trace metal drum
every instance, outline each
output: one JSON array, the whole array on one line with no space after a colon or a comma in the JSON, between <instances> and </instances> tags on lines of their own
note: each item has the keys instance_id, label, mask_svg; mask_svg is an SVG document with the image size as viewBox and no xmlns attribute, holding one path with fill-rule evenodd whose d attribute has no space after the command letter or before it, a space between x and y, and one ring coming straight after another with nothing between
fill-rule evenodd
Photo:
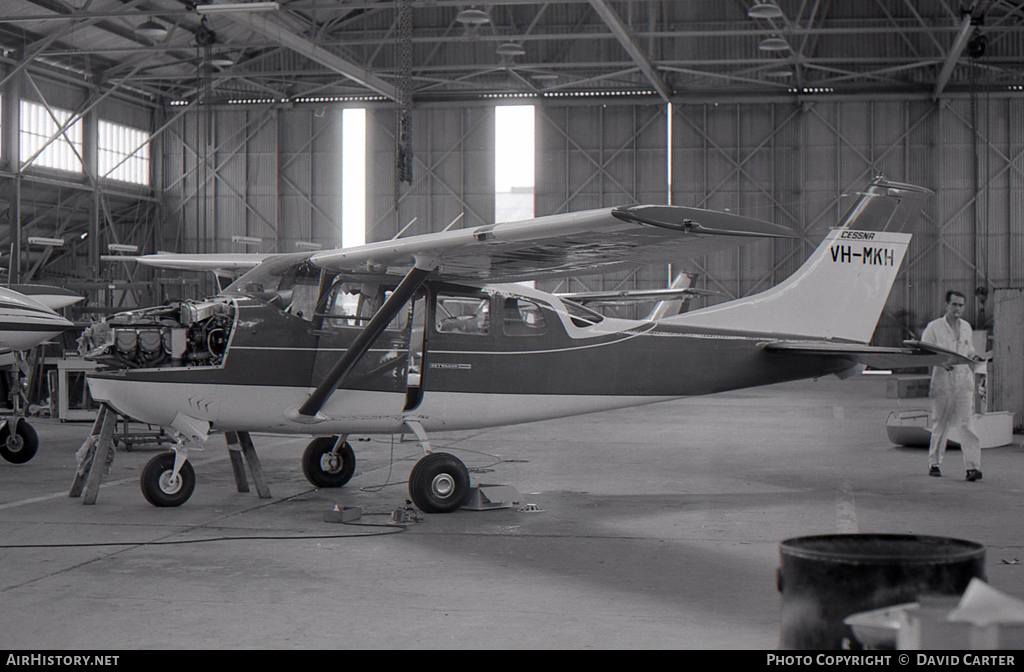
<instances>
[{"instance_id":1,"label":"metal drum","mask_svg":"<svg viewBox=\"0 0 1024 672\"><path fill-rule=\"evenodd\" d=\"M860 648L844 618L851 614L918 600L919 595L961 595L973 576L984 580L984 546L971 541L933 536L874 534L838 534L794 538L781 542L777 584L782 597L780 643L781 649L825 649Z\"/></svg>"}]
</instances>

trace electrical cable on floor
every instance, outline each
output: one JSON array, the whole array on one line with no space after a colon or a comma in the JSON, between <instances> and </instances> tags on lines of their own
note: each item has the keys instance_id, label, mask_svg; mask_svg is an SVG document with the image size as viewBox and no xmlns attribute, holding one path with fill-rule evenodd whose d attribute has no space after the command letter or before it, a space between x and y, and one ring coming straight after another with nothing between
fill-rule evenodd
<instances>
[{"instance_id":1,"label":"electrical cable on floor","mask_svg":"<svg viewBox=\"0 0 1024 672\"><path fill-rule=\"evenodd\" d=\"M81 548L121 546L157 546L180 545L229 541L266 541L289 540L323 540L357 538L386 536L406 531L407 527L401 524L357 523L341 523L351 527L358 527L381 528L386 531L352 534L314 535L261 535L227 536L197 539L148 541L100 542L52 544L9 544L0 545L0 549ZM367 515L392 515L390 514L363 514Z\"/></svg>"},{"instance_id":2,"label":"electrical cable on floor","mask_svg":"<svg viewBox=\"0 0 1024 672\"><path fill-rule=\"evenodd\" d=\"M384 484L373 486L365 486L360 488L360 491L374 493L379 492L385 488L394 485L399 485L408 482L404 481L400 483L391 483L390 480L394 463L394 442L395 444L394 434L391 434L390 454L389 463L389 470Z\"/></svg>"},{"instance_id":3,"label":"electrical cable on floor","mask_svg":"<svg viewBox=\"0 0 1024 672\"><path fill-rule=\"evenodd\" d=\"M378 528L382 531L350 534L314 535L259 535L227 536L196 539L145 541L71 543L57 544L1 544L0 550L47 548L80 548L122 546L151 546L180 545L232 541L318 540L343 539L386 536L406 531L408 526L398 523L361 523L347 522L342 524L351 527ZM263 503L244 511L234 512L221 518L228 518L292 500L316 490L311 489L271 502ZM377 515L392 516L391 512L385 513L365 513L364 516ZM190 529L197 529L207 525L196 525Z\"/></svg>"}]
</instances>

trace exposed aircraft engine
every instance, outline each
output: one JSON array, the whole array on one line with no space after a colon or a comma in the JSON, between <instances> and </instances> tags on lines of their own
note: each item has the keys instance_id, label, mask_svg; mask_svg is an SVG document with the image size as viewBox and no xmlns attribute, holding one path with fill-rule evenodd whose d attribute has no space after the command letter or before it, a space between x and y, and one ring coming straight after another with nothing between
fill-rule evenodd
<instances>
[{"instance_id":1,"label":"exposed aircraft engine","mask_svg":"<svg viewBox=\"0 0 1024 672\"><path fill-rule=\"evenodd\" d=\"M81 356L118 368L151 368L161 366L216 366L223 360L234 320L235 309L229 301L221 300L183 301L166 306L117 314L86 329L78 342L78 349Z\"/></svg>"}]
</instances>

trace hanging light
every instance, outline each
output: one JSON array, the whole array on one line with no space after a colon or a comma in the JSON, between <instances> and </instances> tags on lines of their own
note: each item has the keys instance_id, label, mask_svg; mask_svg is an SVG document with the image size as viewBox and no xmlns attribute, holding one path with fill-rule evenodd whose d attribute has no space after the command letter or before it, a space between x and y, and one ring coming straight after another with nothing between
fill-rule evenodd
<instances>
[{"instance_id":1,"label":"hanging light","mask_svg":"<svg viewBox=\"0 0 1024 672\"><path fill-rule=\"evenodd\" d=\"M470 26L478 26L490 23L490 18L488 14L480 9L472 8L466 9L459 12L456 17L457 22Z\"/></svg>"},{"instance_id":2,"label":"hanging light","mask_svg":"<svg viewBox=\"0 0 1024 672\"><path fill-rule=\"evenodd\" d=\"M770 37L763 40L759 45L759 49L762 51L774 52L785 51L791 49L788 43L785 39L777 37Z\"/></svg>"},{"instance_id":3,"label":"hanging light","mask_svg":"<svg viewBox=\"0 0 1024 672\"><path fill-rule=\"evenodd\" d=\"M526 53L524 47L520 44L512 42L504 43L499 45L496 50L497 54L504 56L520 56Z\"/></svg>"},{"instance_id":4,"label":"hanging light","mask_svg":"<svg viewBox=\"0 0 1024 672\"><path fill-rule=\"evenodd\" d=\"M226 54L221 54L210 57L209 64L220 69L231 67L236 61Z\"/></svg>"},{"instance_id":5,"label":"hanging light","mask_svg":"<svg viewBox=\"0 0 1024 672\"><path fill-rule=\"evenodd\" d=\"M767 77L778 79L788 78L793 76L793 72L788 69L779 69L775 70L769 70L762 73Z\"/></svg>"},{"instance_id":6,"label":"hanging light","mask_svg":"<svg viewBox=\"0 0 1024 672\"><path fill-rule=\"evenodd\" d=\"M560 77L556 73L546 72L536 72L531 74L531 78L538 81L551 81L556 80Z\"/></svg>"},{"instance_id":7,"label":"hanging light","mask_svg":"<svg viewBox=\"0 0 1024 672\"><path fill-rule=\"evenodd\" d=\"M148 20L136 27L136 32L145 37L154 41L158 41L163 39L167 36L168 32L167 28L163 25L152 20Z\"/></svg>"},{"instance_id":8,"label":"hanging light","mask_svg":"<svg viewBox=\"0 0 1024 672\"><path fill-rule=\"evenodd\" d=\"M771 2L757 3L749 8L747 13L749 18L762 19L772 19L781 18L783 14L782 10L778 6Z\"/></svg>"}]
</instances>

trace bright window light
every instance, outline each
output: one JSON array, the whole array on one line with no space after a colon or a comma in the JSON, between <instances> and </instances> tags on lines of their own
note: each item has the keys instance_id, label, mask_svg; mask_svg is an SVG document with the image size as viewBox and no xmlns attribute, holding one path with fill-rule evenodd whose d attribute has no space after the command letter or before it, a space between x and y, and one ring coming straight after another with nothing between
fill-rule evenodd
<instances>
[{"instance_id":1,"label":"bright window light","mask_svg":"<svg viewBox=\"0 0 1024 672\"><path fill-rule=\"evenodd\" d=\"M52 107L53 117L43 105L23 100L20 103L20 123L19 136L20 140L19 157L22 164L38 152L72 116L72 112ZM80 119L69 127L67 131L47 146L32 160L30 165L76 172L82 172L83 167L79 157L83 150L83 126ZM74 148L78 153L77 157Z\"/></svg>"},{"instance_id":2,"label":"bright window light","mask_svg":"<svg viewBox=\"0 0 1024 672\"><path fill-rule=\"evenodd\" d=\"M98 166L100 176L111 179L143 185L150 184L150 173L149 132L101 120L98 124Z\"/></svg>"},{"instance_id":3,"label":"bright window light","mask_svg":"<svg viewBox=\"0 0 1024 672\"><path fill-rule=\"evenodd\" d=\"M352 108L343 110L342 123L343 138L342 157L342 247L353 247L365 244L366 210L366 110L361 108Z\"/></svg>"},{"instance_id":4,"label":"bright window light","mask_svg":"<svg viewBox=\"0 0 1024 672\"><path fill-rule=\"evenodd\" d=\"M495 222L517 221L534 218L535 154L534 150L535 126L535 109L532 105L520 106L499 106L495 108Z\"/></svg>"}]
</instances>

